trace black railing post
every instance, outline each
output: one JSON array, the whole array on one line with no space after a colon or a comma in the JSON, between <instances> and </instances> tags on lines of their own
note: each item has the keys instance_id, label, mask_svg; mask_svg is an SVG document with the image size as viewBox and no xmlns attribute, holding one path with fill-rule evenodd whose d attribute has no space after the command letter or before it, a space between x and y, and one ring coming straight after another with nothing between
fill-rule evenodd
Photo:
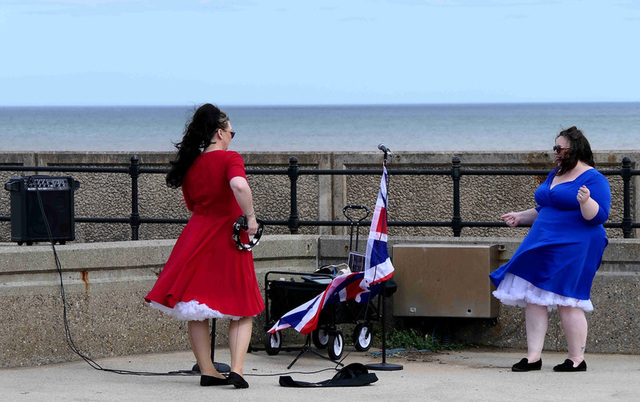
<instances>
[{"instance_id":1,"label":"black railing post","mask_svg":"<svg viewBox=\"0 0 640 402\"><path fill-rule=\"evenodd\" d=\"M631 238L632 236L631 202L630 188L631 174L631 161L629 157L623 157L622 164L622 168L621 173L623 181L623 215L622 226L624 238Z\"/></svg>"},{"instance_id":2,"label":"black railing post","mask_svg":"<svg viewBox=\"0 0 640 402\"><path fill-rule=\"evenodd\" d=\"M297 208L297 182L299 175L299 170L298 161L296 157L291 157L289 161L288 175L291 183L290 190L290 216L288 222L288 226L290 230L291 234L297 234L298 230L299 222L299 218Z\"/></svg>"},{"instance_id":3,"label":"black railing post","mask_svg":"<svg viewBox=\"0 0 640 402\"><path fill-rule=\"evenodd\" d=\"M140 218L139 214L138 193L138 180L140 167L139 166L139 157L136 155L132 155L130 159L129 173L131 177L132 189L132 197L130 223L131 228L132 232L132 240L138 240L139 236L139 232Z\"/></svg>"},{"instance_id":4,"label":"black railing post","mask_svg":"<svg viewBox=\"0 0 640 402\"><path fill-rule=\"evenodd\" d=\"M453 211L452 226L453 232L455 237L460 237L462 227L461 223L462 221L460 211L460 188L461 166L461 162L458 156L454 156L452 159L452 168L453 190Z\"/></svg>"}]
</instances>

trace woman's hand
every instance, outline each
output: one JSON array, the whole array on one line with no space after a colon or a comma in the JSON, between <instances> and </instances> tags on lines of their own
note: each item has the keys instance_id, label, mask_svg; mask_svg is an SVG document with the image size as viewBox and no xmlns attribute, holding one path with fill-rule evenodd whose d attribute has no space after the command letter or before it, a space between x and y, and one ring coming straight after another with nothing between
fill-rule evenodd
<instances>
[{"instance_id":1,"label":"woman's hand","mask_svg":"<svg viewBox=\"0 0 640 402\"><path fill-rule=\"evenodd\" d=\"M584 219L588 221L592 219L597 215L600 208L598 203L594 199L590 197L590 191L587 187L583 185L578 191L576 198L579 203L581 212Z\"/></svg>"},{"instance_id":2,"label":"woman's hand","mask_svg":"<svg viewBox=\"0 0 640 402\"><path fill-rule=\"evenodd\" d=\"M516 212L509 212L509 213L502 215L501 218L508 226L513 227L518 226L518 225L520 221L520 213Z\"/></svg>"},{"instance_id":3,"label":"woman's hand","mask_svg":"<svg viewBox=\"0 0 640 402\"><path fill-rule=\"evenodd\" d=\"M578 191L577 195L577 199L580 204L585 204L590 198L590 191L587 187L583 185Z\"/></svg>"},{"instance_id":4,"label":"woman's hand","mask_svg":"<svg viewBox=\"0 0 640 402\"><path fill-rule=\"evenodd\" d=\"M255 215L256 214L254 214L247 218L247 227L248 225L247 233L250 235L254 235L257 233L258 227L257 221Z\"/></svg>"},{"instance_id":5,"label":"woman's hand","mask_svg":"<svg viewBox=\"0 0 640 402\"><path fill-rule=\"evenodd\" d=\"M518 212L510 212L501 216L501 218L508 226L513 227L524 225L528 225L533 224L538 214L537 210L535 208L531 208L531 209Z\"/></svg>"}]
</instances>

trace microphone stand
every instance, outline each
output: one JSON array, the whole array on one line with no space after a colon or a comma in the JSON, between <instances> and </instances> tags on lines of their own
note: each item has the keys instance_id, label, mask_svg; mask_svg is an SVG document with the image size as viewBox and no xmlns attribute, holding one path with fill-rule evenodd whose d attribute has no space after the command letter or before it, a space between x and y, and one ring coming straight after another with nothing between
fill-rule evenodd
<instances>
[{"instance_id":1,"label":"microphone stand","mask_svg":"<svg viewBox=\"0 0 640 402\"><path fill-rule=\"evenodd\" d=\"M384 281L382 291L380 295L382 298L382 331L381 335L382 341L382 362L380 363L369 364L365 365L366 368L371 370L386 371L394 371L403 370L403 366L398 364L386 363L386 297L387 281ZM385 213L385 219L388 224L388 207L389 185L389 177L387 171L386 183L387 187L387 191L386 198L387 196L386 205L387 213ZM386 169L387 163L388 150L384 150L383 165Z\"/></svg>"}]
</instances>

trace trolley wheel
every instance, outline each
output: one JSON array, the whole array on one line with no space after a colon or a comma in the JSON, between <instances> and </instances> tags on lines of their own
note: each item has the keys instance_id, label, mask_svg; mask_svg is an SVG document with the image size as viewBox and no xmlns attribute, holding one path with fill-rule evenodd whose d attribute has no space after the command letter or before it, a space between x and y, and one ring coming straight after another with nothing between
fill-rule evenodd
<instances>
[{"instance_id":1,"label":"trolley wheel","mask_svg":"<svg viewBox=\"0 0 640 402\"><path fill-rule=\"evenodd\" d=\"M366 351L370 349L372 341L372 336L371 329L368 324L361 323L356 325L353 335L353 340L356 350L361 351Z\"/></svg>"},{"instance_id":2,"label":"trolley wheel","mask_svg":"<svg viewBox=\"0 0 640 402\"><path fill-rule=\"evenodd\" d=\"M280 351L281 346L282 342L282 337L280 332L270 333L267 332L265 336L265 350L268 355L277 355Z\"/></svg>"},{"instance_id":3,"label":"trolley wheel","mask_svg":"<svg viewBox=\"0 0 640 402\"><path fill-rule=\"evenodd\" d=\"M328 344L328 353L329 357L333 360L338 360L342 355L344 348L344 339L343 335L341 331L337 331L329 335Z\"/></svg>"},{"instance_id":4,"label":"trolley wheel","mask_svg":"<svg viewBox=\"0 0 640 402\"><path fill-rule=\"evenodd\" d=\"M313 343L318 349L322 349L326 348L329 342L329 335L327 330L325 329L320 328L315 330L312 333L312 339Z\"/></svg>"}]
</instances>

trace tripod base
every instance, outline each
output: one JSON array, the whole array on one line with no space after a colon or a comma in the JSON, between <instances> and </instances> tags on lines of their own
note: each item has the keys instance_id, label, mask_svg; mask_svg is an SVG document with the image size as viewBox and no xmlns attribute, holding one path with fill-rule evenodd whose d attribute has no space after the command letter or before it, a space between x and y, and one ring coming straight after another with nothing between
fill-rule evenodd
<instances>
[{"instance_id":1,"label":"tripod base","mask_svg":"<svg viewBox=\"0 0 640 402\"><path fill-rule=\"evenodd\" d=\"M286 369L290 369L298 360L301 357L308 352L310 352L322 358L330 361L340 366L344 366L342 363L335 361L328 357L323 355L312 349L311 342L311 335L308 333L305 343L301 348L300 352L295 358L289 365Z\"/></svg>"},{"instance_id":2,"label":"tripod base","mask_svg":"<svg viewBox=\"0 0 640 402\"><path fill-rule=\"evenodd\" d=\"M214 367L218 372L222 373L226 373L230 372L230 366L224 363L214 362ZM197 362L192 368L192 371L195 372L199 373L200 372L200 368Z\"/></svg>"},{"instance_id":3,"label":"tripod base","mask_svg":"<svg viewBox=\"0 0 640 402\"><path fill-rule=\"evenodd\" d=\"M366 368L370 370L385 371L396 371L403 370L403 366L398 364L394 364L383 362L384 363L379 363L369 364L365 365Z\"/></svg>"}]
</instances>

